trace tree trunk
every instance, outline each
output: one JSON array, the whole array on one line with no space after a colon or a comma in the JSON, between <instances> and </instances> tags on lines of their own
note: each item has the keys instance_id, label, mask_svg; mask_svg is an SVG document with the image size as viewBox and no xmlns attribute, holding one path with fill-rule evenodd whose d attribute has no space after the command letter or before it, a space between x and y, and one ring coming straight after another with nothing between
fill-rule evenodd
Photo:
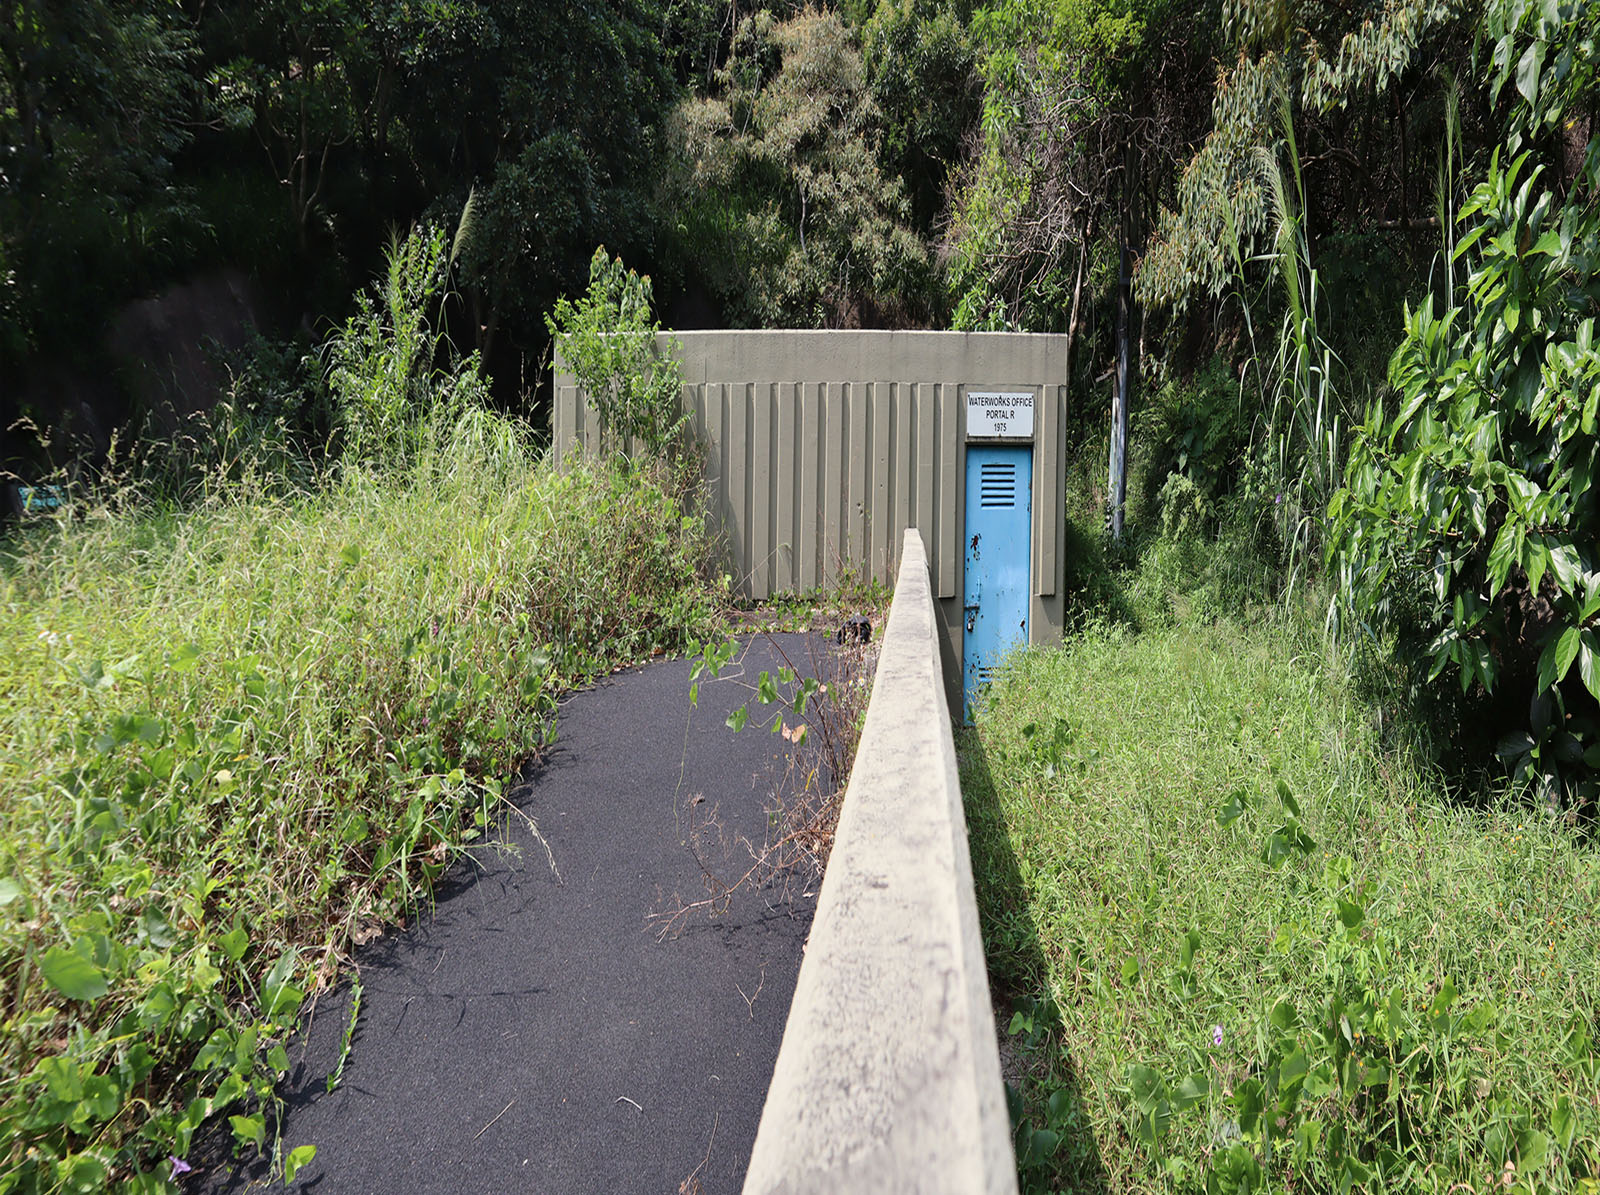
<instances>
[{"instance_id":1,"label":"tree trunk","mask_svg":"<svg viewBox=\"0 0 1600 1195\"><path fill-rule=\"evenodd\" d=\"M1096 221L1096 210L1091 207L1082 232L1079 261L1076 273L1067 331L1065 375L1064 381L1070 383L1070 368L1080 317L1081 301Z\"/></svg>"},{"instance_id":2,"label":"tree trunk","mask_svg":"<svg viewBox=\"0 0 1600 1195\"><path fill-rule=\"evenodd\" d=\"M1116 313L1116 359L1109 468L1109 530L1114 541L1121 541L1123 532L1126 491L1126 451L1129 421L1129 306L1128 248L1125 242L1120 246L1119 276Z\"/></svg>"},{"instance_id":3,"label":"tree trunk","mask_svg":"<svg viewBox=\"0 0 1600 1195\"><path fill-rule=\"evenodd\" d=\"M1134 319L1130 269L1130 244L1134 238L1133 190L1136 173L1133 141L1130 134L1126 139L1120 204L1119 267L1116 325L1116 358L1108 484L1109 496L1108 525L1113 540L1120 541L1123 533L1126 492L1126 464L1132 377L1131 346Z\"/></svg>"}]
</instances>

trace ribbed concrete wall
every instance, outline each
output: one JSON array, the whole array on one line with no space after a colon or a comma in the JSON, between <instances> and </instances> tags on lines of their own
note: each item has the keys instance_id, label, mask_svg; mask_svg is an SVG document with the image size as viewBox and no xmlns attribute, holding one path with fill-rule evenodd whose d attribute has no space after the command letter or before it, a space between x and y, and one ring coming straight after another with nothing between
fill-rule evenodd
<instances>
[{"instance_id":1,"label":"ribbed concrete wall","mask_svg":"<svg viewBox=\"0 0 1600 1195\"><path fill-rule=\"evenodd\" d=\"M908 530L865 723L745 1182L744 1195L889 1195L896 1192L959 1195L1015 1195L1017 1182L977 910L951 724L939 676L939 633L925 553L917 531Z\"/></svg>"},{"instance_id":2,"label":"ribbed concrete wall","mask_svg":"<svg viewBox=\"0 0 1600 1195\"><path fill-rule=\"evenodd\" d=\"M707 478L741 592L752 599L831 585L846 566L887 584L895 571L901 528L915 526L928 546L936 597L953 600L960 594L963 518L960 481L965 467L964 390L1031 390L1037 397L1034 474L1033 593L1040 600L1058 595L1064 534L1061 512L1067 388L1061 384L1065 336L999 333L792 331L681 332L658 338L661 352L677 352L686 379L683 400L707 460ZM576 444L597 447L599 427L558 354L552 419L555 448L562 456ZM1042 629L1059 626L1059 602L1037 602L1034 620Z\"/></svg>"}]
</instances>

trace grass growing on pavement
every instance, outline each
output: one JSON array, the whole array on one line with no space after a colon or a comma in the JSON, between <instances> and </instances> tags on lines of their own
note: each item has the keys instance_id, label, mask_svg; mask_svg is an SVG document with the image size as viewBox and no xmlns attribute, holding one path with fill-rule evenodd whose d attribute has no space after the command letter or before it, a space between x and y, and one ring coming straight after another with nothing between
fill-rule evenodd
<instances>
[{"instance_id":1,"label":"grass growing on pavement","mask_svg":"<svg viewBox=\"0 0 1600 1195\"><path fill-rule=\"evenodd\" d=\"M707 581L704 520L684 516L668 478L645 471L539 465L516 427L475 409L403 469L351 465L325 487L286 495L245 483L221 488L195 510L93 508L0 544L0 1192L167 1188L200 1123L226 1109L235 1138L278 1153L290 1171L308 1155L274 1140L267 1102L288 1061L282 1047L306 992L324 979L358 927L404 912L501 811L501 786L516 764L552 739L554 695L562 684L710 632L726 602L726 581Z\"/></svg>"},{"instance_id":2,"label":"grass growing on pavement","mask_svg":"<svg viewBox=\"0 0 1600 1195\"><path fill-rule=\"evenodd\" d=\"M1343 672L1314 641L1270 625L1178 622L1141 633L1100 627L1013 660L960 752L990 971L1016 1011L1006 1026L1025 1073L1018 1165L1032 1189L1136 1191L1600 1191L1600 856L1593 841L1555 815L1507 799L1454 803L1436 782L1377 750L1369 716Z\"/></svg>"}]
</instances>

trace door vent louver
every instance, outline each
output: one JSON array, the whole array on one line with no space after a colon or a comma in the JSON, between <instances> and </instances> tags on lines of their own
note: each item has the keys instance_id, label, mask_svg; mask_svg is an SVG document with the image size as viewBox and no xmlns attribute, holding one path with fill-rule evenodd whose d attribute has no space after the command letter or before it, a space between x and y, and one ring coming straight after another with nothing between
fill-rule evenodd
<instances>
[{"instance_id":1,"label":"door vent louver","mask_svg":"<svg viewBox=\"0 0 1600 1195\"><path fill-rule=\"evenodd\" d=\"M980 468L980 506L988 508L1009 508L1015 506L1016 472L1014 465L1006 463L986 463Z\"/></svg>"}]
</instances>

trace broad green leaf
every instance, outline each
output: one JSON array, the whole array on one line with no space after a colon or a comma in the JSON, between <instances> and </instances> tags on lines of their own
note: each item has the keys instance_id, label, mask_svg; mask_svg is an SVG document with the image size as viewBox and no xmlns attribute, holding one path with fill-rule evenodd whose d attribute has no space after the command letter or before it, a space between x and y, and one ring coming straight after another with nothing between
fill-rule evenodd
<instances>
[{"instance_id":1,"label":"broad green leaf","mask_svg":"<svg viewBox=\"0 0 1600 1195\"><path fill-rule=\"evenodd\" d=\"M1474 532L1481 539L1487 532L1486 512L1486 499L1482 490L1475 487L1468 492L1467 497L1468 516Z\"/></svg>"},{"instance_id":2,"label":"broad green leaf","mask_svg":"<svg viewBox=\"0 0 1600 1195\"><path fill-rule=\"evenodd\" d=\"M248 1142L260 1148L264 1142L265 1128L264 1119L259 1115L251 1115L245 1116L236 1115L230 1116L229 1121L236 1142L242 1144Z\"/></svg>"},{"instance_id":3,"label":"broad green leaf","mask_svg":"<svg viewBox=\"0 0 1600 1195\"><path fill-rule=\"evenodd\" d=\"M1128 1081L1134 1104L1141 1111L1149 1115L1166 1097L1165 1086L1156 1070L1150 1067L1138 1064L1131 1064L1128 1069Z\"/></svg>"},{"instance_id":4,"label":"broad green leaf","mask_svg":"<svg viewBox=\"0 0 1600 1195\"><path fill-rule=\"evenodd\" d=\"M1517 730L1507 734L1496 744L1495 755L1502 759L1512 759L1530 752L1536 744L1534 738L1525 730Z\"/></svg>"},{"instance_id":5,"label":"broad green leaf","mask_svg":"<svg viewBox=\"0 0 1600 1195\"><path fill-rule=\"evenodd\" d=\"M1072 1095L1070 1090L1066 1088L1060 1088L1052 1092L1047 1102L1048 1117L1052 1122L1059 1123L1065 1122L1069 1118L1072 1108Z\"/></svg>"},{"instance_id":6,"label":"broad green leaf","mask_svg":"<svg viewBox=\"0 0 1600 1195\"><path fill-rule=\"evenodd\" d=\"M1578 620L1580 624L1587 623L1596 613L1600 613L1600 574L1590 574L1585 578L1586 594Z\"/></svg>"},{"instance_id":7,"label":"broad green leaf","mask_svg":"<svg viewBox=\"0 0 1600 1195\"><path fill-rule=\"evenodd\" d=\"M140 925L149 943L160 951L171 946L178 938L177 932L168 921L160 909L152 905L145 908L140 919Z\"/></svg>"},{"instance_id":8,"label":"broad green leaf","mask_svg":"<svg viewBox=\"0 0 1600 1195\"><path fill-rule=\"evenodd\" d=\"M1517 1142L1520 1170L1526 1172L1536 1170L1543 1162L1548 1152L1549 1140L1544 1133L1536 1129L1529 1129L1519 1134Z\"/></svg>"},{"instance_id":9,"label":"broad green leaf","mask_svg":"<svg viewBox=\"0 0 1600 1195\"><path fill-rule=\"evenodd\" d=\"M1337 910L1338 918L1347 930L1354 929L1360 926L1365 919L1365 909L1357 904L1340 897L1336 897Z\"/></svg>"},{"instance_id":10,"label":"broad green leaf","mask_svg":"<svg viewBox=\"0 0 1600 1195\"><path fill-rule=\"evenodd\" d=\"M1429 1011L1430 1017L1436 1018L1446 1015L1458 997L1457 989L1450 978L1446 977L1443 981L1439 990L1430 1004Z\"/></svg>"},{"instance_id":11,"label":"broad green leaf","mask_svg":"<svg viewBox=\"0 0 1600 1195\"><path fill-rule=\"evenodd\" d=\"M735 732L741 731L748 721L748 710L741 705L731 713L726 721L726 725Z\"/></svg>"},{"instance_id":12,"label":"broad green leaf","mask_svg":"<svg viewBox=\"0 0 1600 1195\"><path fill-rule=\"evenodd\" d=\"M191 1069L202 1074L214 1068L225 1060L230 1060L235 1051L236 1037L228 1027L218 1027L210 1036L197 1053L191 1065Z\"/></svg>"},{"instance_id":13,"label":"broad green leaf","mask_svg":"<svg viewBox=\"0 0 1600 1195\"><path fill-rule=\"evenodd\" d=\"M13 878L0 878L0 909L17 900L21 895L21 888Z\"/></svg>"},{"instance_id":14,"label":"broad green leaf","mask_svg":"<svg viewBox=\"0 0 1600 1195\"><path fill-rule=\"evenodd\" d=\"M285 983L264 993L263 1012L268 1018L283 1022L290 1020L296 1015L304 997L304 991L293 984Z\"/></svg>"},{"instance_id":15,"label":"broad green leaf","mask_svg":"<svg viewBox=\"0 0 1600 1195\"><path fill-rule=\"evenodd\" d=\"M1543 536L1528 537L1525 543L1523 557L1530 591L1534 593L1538 592L1544 574L1551 561L1551 555Z\"/></svg>"},{"instance_id":16,"label":"broad green leaf","mask_svg":"<svg viewBox=\"0 0 1600 1195\"><path fill-rule=\"evenodd\" d=\"M103 1190L109 1179L109 1173L104 1162L96 1154L87 1152L67 1156L56 1165L57 1189L77 1193L97 1192Z\"/></svg>"},{"instance_id":17,"label":"broad green leaf","mask_svg":"<svg viewBox=\"0 0 1600 1195\"><path fill-rule=\"evenodd\" d=\"M1244 789L1236 789L1229 797L1215 817L1220 826L1227 827L1239 818L1247 810L1247 797Z\"/></svg>"},{"instance_id":18,"label":"broad green leaf","mask_svg":"<svg viewBox=\"0 0 1600 1195\"><path fill-rule=\"evenodd\" d=\"M34 1075L45 1080L47 1090L51 1098L66 1103L75 1103L83 1097L82 1073L78 1064L63 1056L55 1055L42 1059L35 1068Z\"/></svg>"},{"instance_id":19,"label":"broad green leaf","mask_svg":"<svg viewBox=\"0 0 1600 1195\"><path fill-rule=\"evenodd\" d=\"M1543 41L1536 39L1528 45L1518 64L1516 75L1516 86L1519 92L1530 105L1535 105L1539 88L1539 79L1547 46Z\"/></svg>"},{"instance_id":20,"label":"broad green leaf","mask_svg":"<svg viewBox=\"0 0 1600 1195\"><path fill-rule=\"evenodd\" d=\"M1236 1087L1233 1099L1234 1105L1238 1113L1238 1119L1241 1132L1248 1136L1255 1132L1263 1106L1261 1083L1255 1079L1246 1079Z\"/></svg>"},{"instance_id":21,"label":"broad green leaf","mask_svg":"<svg viewBox=\"0 0 1600 1195\"><path fill-rule=\"evenodd\" d=\"M55 945L45 952L40 961L40 970L47 982L59 992L70 999L89 1000L105 995L109 989L104 973L83 954L74 949Z\"/></svg>"},{"instance_id":22,"label":"broad green leaf","mask_svg":"<svg viewBox=\"0 0 1600 1195\"><path fill-rule=\"evenodd\" d=\"M234 928L218 936L218 941L227 957L234 963L239 962L249 945L248 933L241 925Z\"/></svg>"},{"instance_id":23,"label":"broad green leaf","mask_svg":"<svg viewBox=\"0 0 1600 1195\"><path fill-rule=\"evenodd\" d=\"M1278 1087L1280 1092L1290 1088L1305 1078L1310 1068L1309 1063L1303 1051L1297 1049L1283 1060L1278 1069Z\"/></svg>"},{"instance_id":24,"label":"broad green leaf","mask_svg":"<svg viewBox=\"0 0 1600 1195\"><path fill-rule=\"evenodd\" d=\"M1581 679L1591 694L1600 699L1600 643L1594 631L1586 629L1579 634L1580 644L1578 660Z\"/></svg>"},{"instance_id":25,"label":"broad green leaf","mask_svg":"<svg viewBox=\"0 0 1600 1195\"><path fill-rule=\"evenodd\" d=\"M85 1079L83 1085L83 1097L79 1105L79 1115L85 1120L93 1122L104 1122L114 1118L121 1105L121 1095L111 1075L92 1075Z\"/></svg>"},{"instance_id":26,"label":"broad green leaf","mask_svg":"<svg viewBox=\"0 0 1600 1195\"><path fill-rule=\"evenodd\" d=\"M1028 1134L1025 1146L1021 1152L1025 1165L1043 1165L1060 1146L1060 1134L1050 1129L1032 1129Z\"/></svg>"},{"instance_id":27,"label":"broad green leaf","mask_svg":"<svg viewBox=\"0 0 1600 1195\"><path fill-rule=\"evenodd\" d=\"M1337 1189L1340 1195L1346 1195L1353 1187L1366 1185L1371 1179L1371 1170L1351 1155L1345 1154L1341 1161Z\"/></svg>"},{"instance_id":28,"label":"broad green leaf","mask_svg":"<svg viewBox=\"0 0 1600 1195\"><path fill-rule=\"evenodd\" d=\"M1544 692L1564 679L1578 653L1580 642L1580 631L1574 627L1566 627L1559 636L1553 637L1541 654L1538 666L1538 692Z\"/></svg>"},{"instance_id":29,"label":"broad green leaf","mask_svg":"<svg viewBox=\"0 0 1600 1195\"><path fill-rule=\"evenodd\" d=\"M1298 818L1300 814L1300 808L1288 784L1280 778L1276 784L1277 793L1285 808L1292 817Z\"/></svg>"},{"instance_id":30,"label":"broad green leaf","mask_svg":"<svg viewBox=\"0 0 1600 1195\"><path fill-rule=\"evenodd\" d=\"M1386 1064L1373 1060L1362 1062L1359 1074L1359 1084L1366 1087L1373 1087L1388 1083L1390 1072Z\"/></svg>"},{"instance_id":31,"label":"broad green leaf","mask_svg":"<svg viewBox=\"0 0 1600 1195\"><path fill-rule=\"evenodd\" d=\"M1577 1126L1577 1118L1573 1111L1571 1097L1565 1093L1556 1099L1551 1118L1551 1131L1560 1149L1564 1152L1570 1150Z\"/></svg>"},{"instance_id":32,"label":"broad green leaf","mask_svg":"<svg viewBox=\"0 0 1600 1195\"><path fill-rule=\"evenodd\" d=\"M1559 257L1562 251L1562 240L1558 229L1547 229L1538 239L1530 249L1531 254Z\"/></svg>"},{"instance_id":33,"label":"broad green leaf","mask_svg":"<svg viewBox=\"0 0 1600 1195\"><path fill-rule=\"evenodd\" d=\"M318 1147L309 1144L296 1147L287 1154L284 1161L285 1186L292 1184L300 1170L314 1159Z\"/></svg>"},{"instance_id":34,"label":"broad green leaf","mask_svg":"<svg viewBox=\"0 0 1600 1195\"><path fill-rule=\"evenodd\" d=\"M1310 1070L1307 1074L1302 1087L1303 1093L1308 1099L1318 1100L1335 1090L1337 1083L1330 1067L1325 1063Z\"/></svg>"},{"instance_id":35,"label":"broad green leaf","mask_svg":"<svg viewBox=\"0 0 1600 1195\"><path fill-rule=\"evenodd\" d=\"M1549 556L1550 569L1562 593L1574 593L1582 576L1582 572L1575 547L1570 542L1559 545L1550 551Z\"/></svg>"},{"instance_id":36,"label":"broad green leaf","mask_svg":"<svg viewBox=\"0 0 1600 1195\"><path fill-rule=\"evenodd\" d=\"M1491 601L1504 585L1510 568L1516 561L1520 547L1517 524L1508 518L1501 525L1487 562Z\"/></svg>"},{"instance_id":37,"label":"broad green leaf","mask_svg":"<svg viewBox=\"0 0 1600 1195\"><path fill-rule=\"evenodd\" d=\"M1210 1080L1207 1072L1195 1072L1182 1080L1172 1092L1171 1101L1175 1109L1182 1110L1202 1101L1210 1094Z\"/></svg>"},{"instance_id":38,"label":"broad green leaf","mask_svg":"<svg viewBox=\"0 0 1600 1195\"><path fill-rule=\"evenodd\" d=\"M1282 828L1267 837L1260 852L1260 860L1271 868L1278 868L1291 853L1293 848L1291 840L1285 832L1286 828Z\"/></svg>"},{"instance_id":39,"label":"broad green leaf","mask_svg":"<svg viewBox=\"0 0 1600 1195\"><path fill-rule=\"evenodd\" d=\"M1191 928L1185 935L1180 945L1180 964L1185 970L1192 966L1194 957L1201 944L1201 939L1197 930Z\"/></svg>"}]
</instances>

